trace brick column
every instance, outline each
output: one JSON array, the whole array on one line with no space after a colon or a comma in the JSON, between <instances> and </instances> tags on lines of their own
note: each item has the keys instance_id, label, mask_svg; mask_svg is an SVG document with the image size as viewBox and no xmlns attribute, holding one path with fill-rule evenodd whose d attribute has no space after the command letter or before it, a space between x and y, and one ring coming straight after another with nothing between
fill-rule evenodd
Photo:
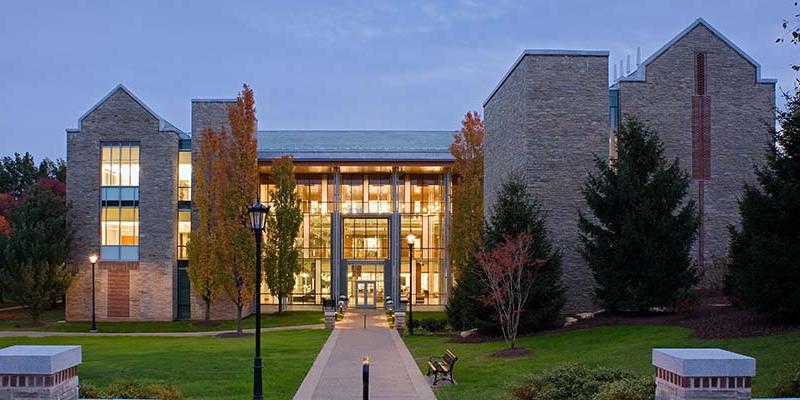
<instances>
[{"instance_id":1,"label":"brick column","mask_svg":"<svg viewBox=\"0 0 800 400\"><path fill-rule=\"evenodd\" d=\"M18 345L0 349L0 399L78 400L78 382L77 367L81 362L81 346L48 346Z\"/></svg>"},{"instance_id":2,"label":"brick column","mask_svg":"<svg viewBox=\"0 0 800 400\"><path fill-rule=\"evenodd\" d=\"M334 311L327 311L327 309L324 313L325 319L325 328L331 330L335 328L336 322L336 312Z\"/></svg>"},{"instance_id":3,"label":"brick column","mask_svg":"<svg viewBox=\"0 0 800 400\"><path fill-rule=\"evenodd\" d=\"M701 400L726 399L737 400L750 400L752 378L755 374L755 359L735 353L719 349L653 349L652 356L652 363L655 367L655 379L656 385L655 400L682 400L686 399Z\"/></svg>"},{"instance_id":4,"label":"brick column","mask_svg":"<svg viewBox=\"0 0 800 400\"><path fill-rule=\"evenodd\" d=\"M406 323L405 320L405 311L395 311L394 314L395 319L394 322L395 328L401 336L404 332Z\"/></svg>"}]
</instances>

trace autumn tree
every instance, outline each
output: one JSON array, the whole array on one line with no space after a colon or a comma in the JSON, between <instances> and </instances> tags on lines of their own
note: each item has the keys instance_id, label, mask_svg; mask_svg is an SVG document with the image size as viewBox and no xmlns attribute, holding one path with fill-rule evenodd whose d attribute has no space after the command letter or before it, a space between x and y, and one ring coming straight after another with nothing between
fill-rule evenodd
<instances>
[{"instance_id":1,"label":"autumn tree","mask_svg":"<svg viewBox=\"0 0 800 400\"><path fill-rule=\"evenodd\" d=\"M218 298L222 290L221 258L216 247L218 232L215 225L215 210L218 206L219 196L214 189L218 183L215 168L224 152L223 146L225 142L219 133L211 129L205 129L194 142L199 144L199 149L193 164L193 204L195 208L197 225L191 230L190 239L187 245L190 262L187 271L192 287L197 294L204 302L204 319L209 321L211 304Z\"/></svg>"},{"instance_id":2,"label":"autumn tree","mask_svg":"<svg viewBox=\"0 0 800 400\"><path fill-rule=\"evenodd\" d=\"M251 302L257 289L255 281L255 245L249 225L247 206L255 199L258 188L257 154L256 137L256 114L253 90L245 84L235 104L229 106L227 111L230 130L229 134L223 129L223 137L226 141L226 153L223 158L223 163L218 170L222 180L215 189L220 197L219 217L217 223L222 235L219 239L224 269L223 289L237 308L237 333L242 334L242 315L244 306Z\"/></svg>"},{"instance_id":3,"label":"autumn tree","mask_svg":"<svg viewBox=\"0 0 800 400\"><path fill-rule=\"evenodd\" d=\"M284 299L290 294L294 287L295 275L299 270L299 262L300 249L296 240L300 226L303 220L299 199L296 192L296 182L292 157L287 155L275 161L272 167L272 177L276 187L271 194L271 201L272 211L268 218L267 225L265 253L266 257L266 280L271 293L278 297L279 303L278 313L282 312L284 307Z\"/></svg>"},{"instance_id":4,"label":"autumn tree","mask_svg":"<svg viewBox=\"0 0 800 400\"><path fill-rule=\"evenodd\" d=\"M450 152L455 159L452 172L454 182L452 190L452 231L449 248L451 253L453 269L457 281L470 261L474 252L480 241L480 234L483 223L483 149L484 129L483 124L477 112L467 112L459 132L454 135L454 142L450 147Z\"/></svg>"},{"instance_id":5,"label":"autumn tree","mask_svg":"<svg viewBox=\"0 0 800 400\"><path fill-rule=\"evenodd\" d=\"M486 305L492 307L496 313L503 336L508 346L513 349L519 328L520 322L533 286L539 271L546 262L540 259L532 259L533 237L529 232L520 232L514 235L504 234L500 242L493 247L481 247L476 256L480 270L479 276L487 289L485 294L481 299Z\"/></svg>"}]
</instances>

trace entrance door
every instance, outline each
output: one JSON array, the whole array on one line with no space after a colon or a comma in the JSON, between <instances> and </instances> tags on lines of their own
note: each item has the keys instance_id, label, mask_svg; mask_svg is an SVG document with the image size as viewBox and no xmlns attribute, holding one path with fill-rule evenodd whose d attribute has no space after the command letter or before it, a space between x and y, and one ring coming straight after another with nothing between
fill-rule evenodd
<instances>
[{"instance_id":1,"label":"entrance door","mask_svg":"<svg viewBox=\"0 0 800 400\"><path fill-rule=\"evenodd\" d=\"M376 305L376 281L356 281L356 297L355 302L357 307L374 308Z\"/></svg>"}]
</instances>

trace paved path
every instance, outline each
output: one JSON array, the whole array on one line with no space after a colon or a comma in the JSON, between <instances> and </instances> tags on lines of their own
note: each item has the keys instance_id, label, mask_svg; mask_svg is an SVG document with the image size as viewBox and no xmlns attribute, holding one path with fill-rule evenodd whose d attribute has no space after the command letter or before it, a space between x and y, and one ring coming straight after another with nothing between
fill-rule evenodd
<instances>
[{"instance_id":1,"label":"paved path","mask_svg":"<svg viewBox=\"0 0 800 400\"><path fill-rule=\"evenodd\" d=\"M294 400L306 400L325 399L334 400L345 399L350 400L362 398L362 358L368 355L370 362L370 376L369 399L395 399L399 400L412 399L436 400L428 383L421 373L404 343L395 330L389 330L383 310L353 311L347 313L345 319L339 322L316 359L295 396ZM367 329L363 327L363 315L367 315Z\"/></svg>"},{"instance_id":2,"label":"paved path","mask_svg":"<svg viewBox=\"0 0 800 400\"><path fill-rule=\"evenodd\" d=\"M134 332L128 333L105 333L101 331L96 333L86 332L55 332L33 331L0 331L0 337L67 337L84 336L88 337L93 336L145 336L168 337L189 337L216 336L222 334L227 334L235 332L235 330L226 330L224 331L203 331L181 332L144 332L138 333ZM323 329L325 324L313 324L311 325L304 325L262 328L261 332L313 329ZM244 334L253 334L256 329L244 329ZM98 328L102 330L102 324Z\"/></svg>"}]
</instances>

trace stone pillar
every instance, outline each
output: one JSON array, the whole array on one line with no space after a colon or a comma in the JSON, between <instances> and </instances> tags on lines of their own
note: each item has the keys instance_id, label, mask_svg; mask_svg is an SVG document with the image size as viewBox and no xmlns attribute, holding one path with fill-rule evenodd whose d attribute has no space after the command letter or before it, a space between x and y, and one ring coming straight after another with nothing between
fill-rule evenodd
<instances>
[{"instance_id":1,"label":"stone pillar","mask_svg":"<svg viewBox=\"0 0 800 400\"><path fill-rule=\"evenodd\" d=\"M723 399L740 400L750 400L752 378L755 374L755 359L750 357L720 349L653 349L652 356L652 364L656 367L655 376L656 385L655 400L682 400L686 399L701 400Z\"/></svg>"},{"instance_id":2,"label":"stone pillar","mask_svg":"<svg viewBox=\"0 0 800 400\"><path fill-rule=\"evenodd\" d=\"M334 311L330 311L326 310L324 313L325 319L325 328L331 330L335 328L336 322L336 312Z\"/></svg>"},{"instance_id":3,"label":"stone pillar","mask_svg":"<svg viewBox=\"0 0 800 400\"><path fill-rule=\"evenodd\" d=\"M394 322L395 328L401 336L404 332L406 323L405 322L405 311L395 311L394 314L395 320Z\"/></svg>"},{"instance_id":4,"label":"stone pillar","mask_svg":"<svg viewBox=\"0 0 800 400\"><path fill-rule=\"evenodd\" d=\"M78 400L78 385L77 366L82 362L81 346L21 345L16 345L0 349L0 399L71 400Z\"/></svg>"}]
</instances>

